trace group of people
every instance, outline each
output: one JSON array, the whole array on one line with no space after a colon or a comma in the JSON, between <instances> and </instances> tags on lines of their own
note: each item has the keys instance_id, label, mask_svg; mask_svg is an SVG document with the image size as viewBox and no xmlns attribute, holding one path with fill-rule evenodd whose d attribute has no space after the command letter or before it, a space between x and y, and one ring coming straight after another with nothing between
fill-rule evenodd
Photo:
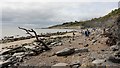
<instances>
[{"instance_id":1,"label":"group of people","mask_svg":"<svg viewBox=\"0 0 120 68\"><path fill-rule=\"evenodd\" d=\"M84 33L86 37L89 37L90 33L91 32L87 29Z\"/></svg>"},{"instance_id":2,"label":"group of people","mask_svg":"<svg viewBox=\"0 0 120 68\"><path fill-rule=\"evenodd\" d=\"M87 28L85 31L81 31L81 33L87 37L89 37L90 33L90 32Z\"/></svg>"}]
</instances>

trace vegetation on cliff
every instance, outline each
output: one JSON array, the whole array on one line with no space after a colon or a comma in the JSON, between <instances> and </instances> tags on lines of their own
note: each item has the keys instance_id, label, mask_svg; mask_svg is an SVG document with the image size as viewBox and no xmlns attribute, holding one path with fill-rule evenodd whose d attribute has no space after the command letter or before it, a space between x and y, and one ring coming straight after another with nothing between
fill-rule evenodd
<instances>
[{"instance_id":1,"label":"vegetation on cliff","mask_svg":"<svg viewBox=\"0 0 120 68\"><path fill-rule=\"evenodd\" d=\"M120 8L118 9L112 10L110 13L102 17L96 18L94 18L90 20L82 21L68 22L62 24L56 25L49 27L47 28L81 28L86 27L84 28L95 27L110 27L114 22L118 16L119 14L120 16Z\"/></svg>"}]
</instances>

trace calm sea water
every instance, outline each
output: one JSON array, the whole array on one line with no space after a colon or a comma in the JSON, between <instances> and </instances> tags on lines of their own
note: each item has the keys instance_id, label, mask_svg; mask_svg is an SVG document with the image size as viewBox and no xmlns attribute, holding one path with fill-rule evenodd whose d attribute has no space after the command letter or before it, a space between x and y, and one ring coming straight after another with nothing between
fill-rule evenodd
<instances>
[{"instance_id":1,"label":"calm sea water","mask_svg":"<svg viewBox=\"0 0 120 68\"><path fill-rule=\"evenodd\" d=\"M16 28L18 27L14 28L10 27L12 28L8 28L2 29L1 35L2 34L0 37L1 38L2 38L6 36L17 36L18 35L23 36L27 36L26 32L23 30ZM61 32L72 31L72 29L34 29L38 34L45 33L50 33Z\"/></svg>"}]
</instances>

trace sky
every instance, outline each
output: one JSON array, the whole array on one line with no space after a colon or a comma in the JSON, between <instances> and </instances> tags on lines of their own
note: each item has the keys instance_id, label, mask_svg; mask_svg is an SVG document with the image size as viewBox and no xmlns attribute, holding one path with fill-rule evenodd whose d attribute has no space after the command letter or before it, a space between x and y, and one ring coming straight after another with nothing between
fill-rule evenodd
<instances>
[{"instance_id":1,"label":"sky","mask_svg":"<svg viewBox=\"0 0 120 68\"><path fill-rule=\"evenodd\" d=\"M0 23L2 23L2 26L7 27L13 26L16 27L18 26L31 27L39 28L51 26L53 25L65 23L65 22L76 21L88 20L96 17L100 17L105 15L112 11L113 10L117 8L118 8L118 0L100 0L102 1L96 0L75 0L77 1L71 0L1 0L2 3L0 5L1 10L0 13Z\"/></svg>"}]
</instances>

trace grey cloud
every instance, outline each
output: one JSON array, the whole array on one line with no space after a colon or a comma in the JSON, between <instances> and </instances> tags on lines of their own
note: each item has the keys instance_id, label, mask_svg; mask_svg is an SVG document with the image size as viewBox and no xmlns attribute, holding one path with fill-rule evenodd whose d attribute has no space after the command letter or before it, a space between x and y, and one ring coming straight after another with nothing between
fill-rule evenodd
<instances>
[{"instance_id":1,"label":"grey cloud","mask_svg":"<svg viewBox=\"0 0 120 68\"><path fill-rule=\"evenodd\" d=\"M61 3L57 2L39 3L35 2L29 3L17 2L15 3L11 2L5 4L6 6L3 7L2 14L2 19L3 23L4 23L8 24L6 23L17 25L21 24L22 25L28 26L32 24L36 24L38 27L38 25L40 26L51 25L61 23L63 23L67 21L84 20L89 19L94 17L98 17L102 15L103 14L105 14L112 9L116 8L116 3L89 3L91 2L85 3L63 3L65 2ZM111 6L112 5L114 6ZM102 7L103 6L105 7Z\"/></svg>"}]
</instances>

